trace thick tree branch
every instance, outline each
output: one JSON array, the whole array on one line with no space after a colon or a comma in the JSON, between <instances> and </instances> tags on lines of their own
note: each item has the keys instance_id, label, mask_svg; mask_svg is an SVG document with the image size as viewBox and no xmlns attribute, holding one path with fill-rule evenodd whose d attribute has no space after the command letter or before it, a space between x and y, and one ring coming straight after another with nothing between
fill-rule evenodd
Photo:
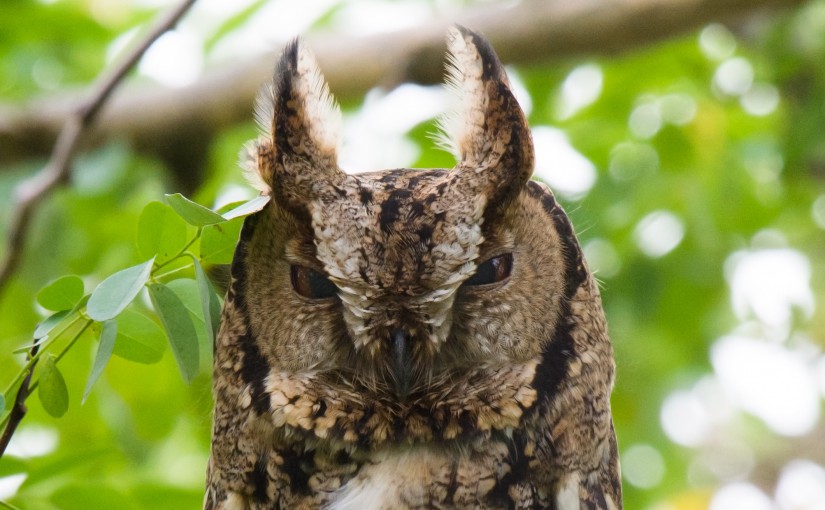
<instances>
[{"instance_id":1,"label":"thick tree branch","mask_svg":"<svg viewBox=\"0 0 825 510\"><path fill-rule=\"evenodd\" d=\"M769 494L775 491L783 470L794 460L807 460L825 467L825 424L821 424L803 436L779 438L772 442L765 452L761 453L749 476L750 480Z\"/></svg>"},{"instance_id":2,"label":"thick tree branch","mask_svg":"<svg viewBox=\"0 0 825 510\"><path fill-rule=\"evenodd\" d=\"M72 106L61 114L61 129L48 163L42 170L29 179L21 183L15 188L11 222L8 229L6 250L0 269L0 295L18 264L22 255L26 231L35 207L44 197L65 181L70 172L72 159L82 140L100 113L102 107L118 84L122 82L127 73L157 38L174 26L196 0L185 0L161 17L146 35L123 59L120 64L103 73L88 98Z\"/></svg>"},{"instance_id":3,"label":"thick tree branch","mask_svg":"<svg viewBox=\"0 0 825 510\"><path fill-rule=\"evenodd\" d=\"M457 22L482 32L490 39L504 62L529 65L581 54L604 54L622 51L686 32L714 20L724 20L752 13L758 8L796 6L803 0L585 0L525 0L512 7L490 6L397 32L358 38L319 36L308 39L335 94L340 100L359 96L375 85L392 86L406 81L433 83L439 80L443 72L444 37L447 25ZM233 123L250 119L253 96L271 72L275 56L270 54L215 70L191 86L173 90L156 87L130 88L112 102L88 140L93 144L115 136L130 140L137 149L155 152L168 160L190 161L184 168L192 169L190 156L196 158L212 134ZM70 108L66 99L54 99L31 104L24 109L0 108L0 161L41 154L50 148Z\"/></svg>"}]
</instances>

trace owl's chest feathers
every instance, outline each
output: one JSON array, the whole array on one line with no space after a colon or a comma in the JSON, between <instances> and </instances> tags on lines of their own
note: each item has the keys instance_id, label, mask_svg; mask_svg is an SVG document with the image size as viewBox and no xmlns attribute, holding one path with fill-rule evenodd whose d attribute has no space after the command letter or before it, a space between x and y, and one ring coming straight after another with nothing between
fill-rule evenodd
<instances>
[{"instance_id":1,"label":"owl's chest feathers","mask_svg":"<svg viewBox=\"0 0 825 510\"><path fill-rule=\"evenodd\" d=\"M363 385L356 379L344 382L339 374L300 374L270 371L264 385L264 393L268 397L269 413L264 419L270 422L280 434L311 442L331 444L340 449L359 447L379 448L401 442L406 444L435 441L450 441L461 438L481 437L517 427L523 415L535 402L536 392L531 385L537 365L533 361L508 367L482 368L456 376L435 379L425 390L411 396L407 402L399 402L393 395Z\"/></svg>"},{"instance_id":2,"label":"owl's chest feathers","mask_svg":"<svg viewBox=\"0 0 825 510\"><path fill-rule=\"evenodd\" d=\"M396 509L421 509L446 506L461 508L499 508L496 490L502 480L512 471L507 446L501 442L492 441L479 448L458 448L450 446L420 446L392 449L373 453L367 462L361 463L355 475L344 481L338 489L326 495L326 503L321 507L327 510Z\"/></svg>"},{"instance_id":3,"label":"owl's chest feathers","mask_svg":"<svg viewBox=\"0 0 825 510\"><path fill-rule=\"evenodd\" d=\"M363 387L349 387L338 378L329 379L323 374L299 374L270 371L263 388L269 399L269 411L262 415L252 412L241 435L255 443L253 450L286 475L293 494L304 494L309 507L336 510L371 508L422 509L438 506L462 508L501 508L503 481L512 470L512 430L519 426L526 411L533 407L536 395L530 384L535 374L535 362L507 367L486 367L450 380L434 381L430 388L406 403L385 399ZM268 483L278 485L277 481L271 478Z\"/></svg>"}]
</instances>

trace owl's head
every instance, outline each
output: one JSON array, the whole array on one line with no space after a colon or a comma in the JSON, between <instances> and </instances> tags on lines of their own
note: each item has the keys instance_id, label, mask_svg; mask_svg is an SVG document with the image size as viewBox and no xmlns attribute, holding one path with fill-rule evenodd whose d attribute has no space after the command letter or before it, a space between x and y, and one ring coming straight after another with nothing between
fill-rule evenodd
<instances>
[{"instance_id":1,"label":"owl's head","mask_svg":"<svg viewBox=\"0 0 825 510\"><path fill-rule=\"evenodd\" d=\"M236 292L242 296L251 341L256 345L247 353L250 365L270 369L260 395L278 421L321 437L337 434L344 441L453 437L514 427L536 400L552 393L567 373L572 350L569 316L576 291L591 282L569 222L547 188L531 179L534 161L531 133L502 66L488 42L478 35L461 27L450 29L448 85L458 94L460 107L441 124L458 161L454 169L398 169L354 175L345 174L337 165L339 113L311 54L298 41L287 46L276 69L274 82L259 100L258 117L267 132L250 147L248 167L262 192L273 197L265 209L247 220L233 267ZM601 316L600 304L592 312Z\"/></svg>"}]
</instances>

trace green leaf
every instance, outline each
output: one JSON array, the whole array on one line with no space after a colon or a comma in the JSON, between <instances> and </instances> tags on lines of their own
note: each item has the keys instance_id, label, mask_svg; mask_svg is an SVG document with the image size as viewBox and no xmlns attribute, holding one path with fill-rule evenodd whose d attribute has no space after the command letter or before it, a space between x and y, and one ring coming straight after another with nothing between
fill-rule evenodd
<instances>
[{"instance_id":1,"label":"green leaf","mask_svg":"<svg viewBox=\"0 0 825 510\"><path fill-rule=\"evenodd\" d=\"M166 343L164 332L156 322L142 314L131 309L127 309L117 316L117 337L112 351L115 355L128 360L144 364L150 364L158 362L162 357Z\"/></svg>"},{"instance_id":2,"label":"green leaf","mask_svg":"<svg viewBox=\"0 0 825 510\"><path fill-rule=\"evenodd\" d=\"M199 368L199 356L197 334L187 309L177 295L168 287L162 284L150 284L148 287L151 300L167 334L171 346L182 375L187 384L196 376Z\"/></svg>"},{"instance_id":3,"label":"green leaf","mask_svg":"<svg viewBox=\"0 0 825 510\"><path fill-rule=\"evenodd\" d=\"M44 337L59 324L65 317L71 313L71 310L62 310L64 311L57 312L41 321L37 326L33 334L33 339L38 340Z\"/></svg>"},{"instance_id":4,"label":"green leaf","mask_svg":"<svg viewBox=\"0 0 825 510\"><path fill-rule=\"evenodd\" d=\"M270 196L266 195L260 195L222 214L223 218L229 220L244 216L247 216L262 210L265 205L271 200Z\"/></svg>"},{"instance_id":5,"label":"green leaf","mask_svg":"<svg viewBox=\"0 0 825 510\"><path fill-rule=\"evenodd\" d=\"M216 293L210 281L198 260L194 258L194 263L196 279L198 286L200 301L203 313L204 324L207 338L210 344L214 344L215 335L218 330L220 322L220 303Z\"/></svg>"},{"instance_id":6,"label":"green leaf","mask_svg":"<svg viewBox=\"0 0 825 510\"><path fill-rule=\"evenodd\" d=\"M146 258L156 256L156 261L161 264L170 260L179 254L188 242L186 222L170 207L160 202L154 201L146 205L140 216L138 224L137 243L139 252Z\"/></svg>"},{"instance_id":7,"label":"green leaf","mask_svg":"<svg viewBox=\"0 0 825 510\"><path fill-rule=\"evenodd\" d=\"M211 324L213 336L210 340L211 344L214 344L214 340L219 330L221 320L222 306L222 301L212 285L210 280L207 278L211 290L210 295L209 305Z\"/></svg>"},{"instance_id":8,"label":"green leaf","mask_svg":"<svg viewBox=\"0 0 825 510\"><path fill-rule=\"evenodd\" d=\"M200 296L198 283L194 279L182 278L170 282L166 284L179 298L188 312L196 333L199 356L199 364L206 366L211 361L213 349L213 343L207 335L207 330L203 315L203 309Z\"/></svg>"},{"instance_id":9,"label":"green leaf","mask_svg":"<svg viewBox=\"0 0 825 510\"><path fill-rule=\"evenodd\" d=\"M6 407L5 398L1 393L0 395L0 416L4 416Z\"/></svg>"},{"instance_id":10,"label":"green leaf","mask_svg":"<svg viewBox=\"0 0 825 510\"><path fill-rule=\"evenodd\" d=\"M174 292L187 310L189 314L199 339L206 340L203 311L198 284L195 280L187 278L181 278L167 283L166 286Z\"/></svg>"},{"instance_id":11,"label":"green leaf","mask_svg":"<svg viewBox=\"0 0 825 510\"><path fill-rule=\"evenodd\" d=\"M90 375L85 388L81 402L81 404L85 403L87 397L93 385L99 377L111 357L117 335L117 322L114 320L107 320L103 324L97 352Z\"/></svg>"},{"instance_id":12,"label":"green leaf","mask_svg":"<svg viewBox=\"0 0 825 510\"><path fill-rule=\"evenodd\" d=\"M226 221L224 217L217 213L207 208L188 199L179 193L174 194L169 194L165 195L166 201L172 208L179 215L188 223L194 226L200 227Z\"/></svg>"},{"instance_id":13,"label":"green leaf","mask_svg":"<svg viewBox=\"0 0 825 510\"><path fill-rule=\"evenodd\" d=\"M83 297L84 289L84 285L82 279L77 276L69 275L54 280L39 291L36 297L39 304L47 309L55 311L69 310L73 308L78 301Z\"/></svg>"},{"instance_id":14,"label":"green leaf","mask_svg":"<svg viewBox=\"0 0 825 510\"><path fill-rule=\"evenodd\" d=\"M150 259L146 262L120 271L110 276L100 283L91 296L87 304L87 315L94 320L101 322L114 318L134 299L149 279L154 259Z\"/></svg>"},{"instance_id":15,"label":"green leaf","mask_svg":"<svg viewBox=\"0 0 825 510\"><path fill-rule=\"evenodd\" d=\"M231 263L243 223L243 218L236 218L236 219L220 224L204 227L201 237L200 251L201 261L215 264L226 264Z\"/></svg>"},{"instance_id":16,"label":"green leaf","mask_svg":"<svg viewBox=\"0 0 825 510\"><path fill-rule=\"evenodd\" d=\"M43 357L38 388L38 396L44 408L52 417L59 418L65 414L68 409L69 398L67 388L64 380L55 363L56 359L54 355L50 353Z\"/></svg>"},{"instance_id":17,"label":"green leaf","mask_svg":"<svg viewBox=\"0 0 825 510\"><path fill-rule=\"evenodd\" d=\"M196 280L187 278L181 278L168 283L167 286L176 294L187 309L196 331L199 351L199 359L202 366L206 366L211 365L214 343L214 338L210 335L210 331L217 331L213 324L214 320L210 321L208 325L204 319L204 308L200 292L200 286ZM213 299L217 300L216 295Z\"/></svg>"}]
</instances>

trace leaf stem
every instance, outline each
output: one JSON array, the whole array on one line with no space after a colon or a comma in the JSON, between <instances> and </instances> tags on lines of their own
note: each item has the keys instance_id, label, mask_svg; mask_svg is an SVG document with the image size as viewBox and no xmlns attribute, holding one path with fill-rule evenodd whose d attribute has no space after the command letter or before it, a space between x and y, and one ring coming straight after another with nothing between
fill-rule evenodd
<instances>
[{"instance_id":1,"label":"leaf stem","mask_svg":"<svg viewBox=\"0 0 825 510\"><path fill-rule=\"evenodd\" d=\"M187 251L200 237L202 233L203 227L198 227L195 234L191 240L174 256L168 260L161 264L158 264L153 270L153 278L155 272L174 261L184 256L188 253Z\"/></svg>"},{"instance_id":2,"label":"leaf stem","mask_svg":"<svg viewBox=\"0 0 825 510\"><path fill-rule=\"evenodd\" d=\"M14 407L10 413L0 419L0 429L11 430L12 434L16 424L13 428L5 429L7 423L14 417L18 423L21 419L25 411L17 418L14 415L19 406L23 406L26 399L38 386L39 380L25 387L25 396L21 396L26 381L30 381L34 371L35 366L40 357L46 350L43 343L32 345L32 349L27 362L4 393L4 395L11 392L12 388L22 379L24 384L18 390L14 403ZM85 318L86 322L82 327L56 357L55 362L60 360L76 342L94 321L91 319ZM56 339L64 333L82 317L81 313L65 327L54 338L49 344L53 343ZM2 457L2 453L5 448L0 441L0 457Z\"/></svg>"},{"instance_id":3,"label":"leaf stem","mask_svg":"<svg viewBox=\"0 0 825 510\"><path fill-rule=\"evenodd\" d=\"M88 328L95 322L91 319L86 319L86 322L83 326L69 342L60 352L55 359L55 363L59 362L68 352ZM30 388L30 392L33 392L37 388L39 383L39 379L31 384Z\"/></svg>"},{"instance_id":4,"label":"leaf stem","mask_svg":"<svg viewBox=\"0 0 825 510\"><path fill-rule=\"evenodd\" d=\"M165 273L155 274L152 278L153 282L159 283L159 280L165 279L167 277L176 273L181 272L185 270L191 269L195 264L187 264L180 267L169 271Z\"/></svg>"},{"instance_id":5,"label":"leaf stem","mask_svg":"<svg viewBox=\"0 0 825 510\"><path fill-rule=\"evenodd\" d=\"M4 396L11 392L14 387L24 378L28 370L32 368L42 354L46 351L46 347L51 344L64 333L77 323L80 318L82 318L82 314L78 313L74 318L59 329L56 333L50 332L45 336L46 340L34 343L33 347L37 347L38 349L33 356L29 356L26 363L7 387L4 391Z\"/></svg>"}]
</instances>

